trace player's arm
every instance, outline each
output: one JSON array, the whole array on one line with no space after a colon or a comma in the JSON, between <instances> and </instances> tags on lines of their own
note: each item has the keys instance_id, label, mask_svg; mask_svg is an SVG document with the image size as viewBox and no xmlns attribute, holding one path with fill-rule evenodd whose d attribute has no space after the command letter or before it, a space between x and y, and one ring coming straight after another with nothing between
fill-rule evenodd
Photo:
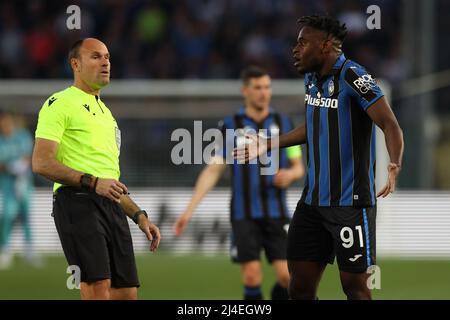
<instances>
[{"instance_id":1,"label":"player's arm","mask_svg":"<svg viewBox=\"0 0 450 320\"><path fill-rule=\"evenodd\" d=\"M385 186L377 195L385 197L390 193L394 192L397 177L400 171L403 154L404 143L402 131L381 89L371 75L363 68L356 66L352 66L345 71L344 78L348 86L347 88L352 96L365 111L375 124L381 128L384 133L389 156L390 156L390 163L388 167L388 180Z\"/></svg>"},{"instance_id":2,"label":"player's arm","mask_svg":"<svg viewBox=\"0 0 450 320\"><path fill-rule=\"evenodd\" d=\"M68 167L56 159L56 155L60 144L55 141L42 138L36 138L35 144L32 156L32 169L34 173L41 175L54 182L60 183L67 186L81 187L81 177L84 173ZM113 201L120 202L121 195L128 192L127 187L119 181L112 179L97 179L93 177L90 188L94 190L98 194L107 197Z\"/></svg>"},{"instance_id":3,"label":"player's arm","mask_svg":"<svg viewBox=\"0 0 450 320\"><path fill-rule=\"evenodd\" d=\"M284 134L283 134L276 138L272 138L268 139L258 136L252 135L247 137L251 140L251 144L246 144L245 148L235 148L233 151L233 155L237 160L242 162L251 160L263 154L269 150L289 147L306 143L306 128L305 124L303 124Z\"/></svg>"},{"instance_id":4,"label":"player's arm","mask_svg":"<svg viewBox=\"0 0 450 320\"><path fill-rule=\"evenodd\" d=\"M298 126L292 130L284 134L280 135L278 139L269 139L267 142L268 145L267 148L269 150L277 148L282 148L289 147L306 143L306 128L305 124L301 124L303 125Z\"/></svg>"},{"instance_id":5,"label":"player's arm","mask_svg":"<svg viewBox=\"0 0 450 320\"><path fill-rule=\"evenodd\" d=\"M150 217L146 216L147 213L140 208L130 197L128 194L123 194L120 198L120 204L122 208L128 217L134 221L145 234L148 240L151 241L150 251L154 251L158 248L161 238L160 232L158 227L150 221Z\"/></svg>"},{"instance_id":6,"label":"player's arm","mask_svg":"<svg viewBox=\"0 0 450 320\"><path fill-rule=\"evenodd\" d=\"M196 182L194 191L190 202L184 212L180 215L176 221L174 228L177 236L181 235L185 229L192 216L194 211L206 194L215 186L222 175L226 169L226 165L222 157L217 156L212 159L210 164L207 165L201 172Z\"/></svg>"},{"instance_id":7,"label":"player's arm","mask_svg":"<svg viewBox=\"0 0 450 320\"><path fill-rule=\"evenodd\" d=\"M377 195L385 197L390 193L395 191L396 180L401 168L404 146L403 134L397 120L384 96L381 97L367 109L367 113L371 119L375 122L375 124L381 128L384 134L387 148L390 159L390 163L388 167L388 180L386 184Z\"/></svg>"},{"instance_id":8,"label":"player's arm","mask_svg":"<svg viewBox=\"0 0 450 320\"><path fill-rule=\"evenodd\" d=\"M285 149L289 162L289 168L285 169L280 169L274 177L273 182L276 187L281 188L286 188L290 186L294 182L304 176L305 170L302 160L301 155L301 150L300 146L296 145Z\"/></svg>"}]
</instances>

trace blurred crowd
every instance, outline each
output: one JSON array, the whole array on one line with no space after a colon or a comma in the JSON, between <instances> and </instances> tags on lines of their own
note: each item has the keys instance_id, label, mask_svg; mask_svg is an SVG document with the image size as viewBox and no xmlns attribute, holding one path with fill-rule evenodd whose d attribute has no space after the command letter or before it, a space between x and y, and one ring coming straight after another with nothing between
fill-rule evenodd
<instances>
[{"instance_id":1,"label":"blurred crowd","mask_svg":"<svg viewBox=\"0 0 450 320\"><path fill-rule=\"evenodd\" d=\"M297 19L303 15L329 13L347 24L349 32L344 48L346 55L364 65L376 75L394 81L404 77L405 68L400 59L399 33L400 13L396 1L379 1L382 8L382 29L373 31L366 28L366 8L378 1L341 1L323 0L319 1L277 0L184 0L176 1L152 0L44 1L40 0L28 1L2 0L0 6L0 78L71 78L71 72L67 62L68 47L78 38L92 36L102 39L108 46L111 53L113 78L150 78L157 79L202 78L236 78L243 67L250 63L262 65L276 78L295 78L297 74L292 63L291 52L298 34ZM69 30L65 24L70 14L66 13L67 6L77 4L81 10L81 30Z\"/></svg>"}]
</instances>

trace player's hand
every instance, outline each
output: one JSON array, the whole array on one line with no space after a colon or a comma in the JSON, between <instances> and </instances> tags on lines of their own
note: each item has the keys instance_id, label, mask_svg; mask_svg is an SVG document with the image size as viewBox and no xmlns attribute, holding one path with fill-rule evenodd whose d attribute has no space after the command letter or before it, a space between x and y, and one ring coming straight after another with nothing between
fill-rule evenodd
<instances>
[{"instance_id":1,"label":"player's hand","mask_svg":"<svg viewBox=\"0 0 450 320\"><path fill-rule=\"evenodd\" d=\"M288 169L280 169L275 175L273 179L273 185L279 188L287 188L293 181L292 172Z\"/></svg>"},{"instance_id":2,"label":"player's hand","mask_svg":"<svg viewBox=\"0 0 450 320\"><path fill-rule=\"evenodd\" d=\"M161 239L161 235L158 227L149 221L147 217L144 216L146 215L140 215L138 218L138 225L140 229L144 232L148 240L151 242L150 247L150 251L155 252L158 247Z\"/></svg>"},{"instance_id":3,"label":"player's hand","mask_svg":"<svg viewBox=\"0 0 450 320\"><path fill-rule=\"evenodd\" d=\"M116 180L112 179L104 179L98 178L97 184L95 188L95 192L100 195L108 198L118 203L120 203L120 198L122 194L128 194L128 190L126 186L122 183Z\"/></svg>"},{"instance_id":4,"label":"player's hand","mask_svg":"<svg viewBox=\"0 0 450 320\"><path fill-rule=\"evenodd\" d=\"M384 198L395 191L396 183L396 179L400 171L400 166L396 164L392 163L391 162L388 166L388 180L385 186L378 192L377 197L383 196L382 197Z\"/></svg>"},{"instance_id":5,"label":"player's hand","mask_svg":"<svg viewBox=\"0 0 450 320\"><path fill-rule=\"evenodd\" d=\"M186 213L184 213L178 217L174 225L174 231L176 236L180 236L184 231L188 224L190 220L191 215L185 212Z\"/></svg>"},{"instance_id":6,"label":"player's hand","mask_svg":"<svg viewBox=\"0 0 450 320\"><path fill-rule=\"evenodd\" d=\"M243 163L247 162L263 154L267 151L267 139L253 134L251 135L246 133L245 138L245 142L241 147L238 143L238 147L233 150L233 157L239 161L237 162Z\"/></svg>"}]
</instances>

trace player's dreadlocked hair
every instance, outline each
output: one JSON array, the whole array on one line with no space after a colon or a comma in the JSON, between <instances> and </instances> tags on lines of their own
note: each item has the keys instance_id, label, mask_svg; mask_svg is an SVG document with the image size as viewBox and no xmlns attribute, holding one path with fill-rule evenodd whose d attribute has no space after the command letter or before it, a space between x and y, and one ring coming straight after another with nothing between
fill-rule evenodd
<instances>
[{"instance_id":1,"label":"player's dreadlocked hair","mask_svg":"<svg viewBox=\"0 0 450 320\"><path fill-rule=\"evenodd\" d=\"M335 38L341 43L343 42L347 34L347 30L345 24L341 25L339 21L329 16L324 16L313 15L309 16L304 16L299 19L298 22L301 26L307 26L319 30L326 32L327 36L331 35Z\"/></svg>"}]
</instances>

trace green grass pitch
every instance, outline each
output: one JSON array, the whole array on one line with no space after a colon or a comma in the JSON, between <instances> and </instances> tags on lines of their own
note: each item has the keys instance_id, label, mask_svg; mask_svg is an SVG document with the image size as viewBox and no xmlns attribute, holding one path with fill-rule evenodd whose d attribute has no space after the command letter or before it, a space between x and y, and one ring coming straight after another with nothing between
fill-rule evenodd
<instances>
[{"instance_id":1,"label":"green grass pitch","mask_svg":"<svg viewBox=\"0 0 450 320\"><path fill-rule=\"evenodd\" d=\"M216 300L229 299L241 299L242 291L238 265L232 264L227 256L219 256L209 257L194 255L186 255L176 256L162 252L154 254L138 255L137 262L141 285L139 292L139 299L212 299ZM377 262L381 271L381 290L373 290L373 299L450 299L450 261L444 260L415 260L381 259ZM66 281L69 276L66 272L67 264L63 256L44 256L44 267L38 268L27 265L20 257L16 257L12 269L0 271L0 299L79 299L79 291L66 289ZM345 299L340 287L337 266L328 266L323 277L319 291L319 299ZM270 297L270 290L274 280L274 274L270 266L264 261L264 274L263 291L266 299Z\"/></svg>"}]
</instances>

